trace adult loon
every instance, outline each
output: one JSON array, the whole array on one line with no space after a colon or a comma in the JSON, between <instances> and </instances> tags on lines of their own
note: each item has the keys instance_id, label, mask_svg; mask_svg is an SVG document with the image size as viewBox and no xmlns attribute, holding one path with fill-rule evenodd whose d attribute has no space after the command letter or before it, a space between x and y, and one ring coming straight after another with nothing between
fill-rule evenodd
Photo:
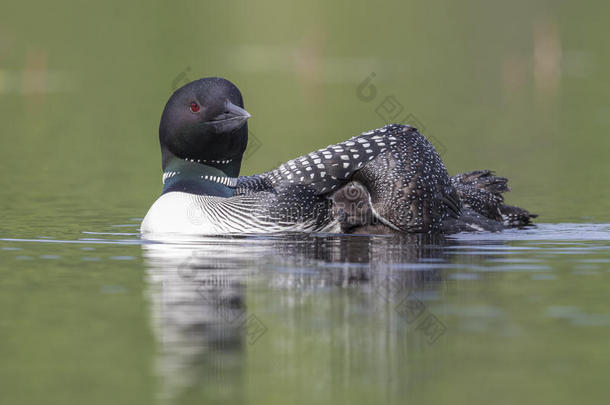
<instances>
[{"instance_id":1,"label":"adult loon","mask_svg":"<svg viewBox=\"0 0 610 405\"><path fill-rule=\"evenodd\" d=\"M507 179L495 176L490 170L481 170L450 177L434 147L411 126L394 124L370 131L289 161L266 173L250 176L239 176L242 158L247 146L249 113L245 110L241 93L234 84L224 78L204 78L187 84L175 91L164 108L159 128L164 184L162 194L151 207L141 225L142 234L213 234L291 232L394 233L452 233L464 231L498 231L506 227L529 225L535 216L522 209L504 204L502 193L508 190Z\"/></svg>"}]
</instances>

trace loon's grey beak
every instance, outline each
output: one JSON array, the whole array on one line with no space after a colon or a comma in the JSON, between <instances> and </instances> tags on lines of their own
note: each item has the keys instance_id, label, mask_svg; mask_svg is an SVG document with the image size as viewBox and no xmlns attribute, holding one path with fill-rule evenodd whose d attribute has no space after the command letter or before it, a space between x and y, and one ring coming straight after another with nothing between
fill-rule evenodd
<instances>
[{"instance_id":1,"label":"loon's grey beak","mask_svg":"<svg viewBox=\"0 0 610 405\"><path fill-rule=\"evenodd\" d=\"M244 109L234 104L227 100L226 104L225 102L225 107L227 111L228 111L230 115L234 115L236 117L241 117L241 118L246 120L250 118L251 114L249 113Z\"/></svg>"},{"instance_id":2,"label":"loon's grey beak","mask_svg":"<svg viewBox=\"0 0 610 405\"><path fill-rule=\"evenodd\" d=\"M226 133L234 131L242 127L251 116L246 110L234 104L227 100L225 104L225 110L221 115L216 116L206 123L207 124L213 127L216 133Z\"/></svg>"}]
</instances>

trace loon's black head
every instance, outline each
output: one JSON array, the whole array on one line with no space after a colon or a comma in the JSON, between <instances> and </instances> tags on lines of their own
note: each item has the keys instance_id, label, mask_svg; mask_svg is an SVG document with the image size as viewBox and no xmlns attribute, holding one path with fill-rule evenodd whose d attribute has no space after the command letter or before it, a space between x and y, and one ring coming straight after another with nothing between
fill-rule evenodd
<instances>
[{"instance_id":1,"label":"loon's black head","mask_svg":"<svg viewBox=\"0 0 610 405\"><path fill-rule=\"evenodd\" d=\"M246 122L250 115L243 107L243 100L239 89L231 82L222 78L204 78L189 83L175 91L166 104L161 119L159 131L164 170L169 163L176 158L200 163L217 168L230 176L238 176L242 156L247 146L248 131Z\"/></svg>"}]
</instances>

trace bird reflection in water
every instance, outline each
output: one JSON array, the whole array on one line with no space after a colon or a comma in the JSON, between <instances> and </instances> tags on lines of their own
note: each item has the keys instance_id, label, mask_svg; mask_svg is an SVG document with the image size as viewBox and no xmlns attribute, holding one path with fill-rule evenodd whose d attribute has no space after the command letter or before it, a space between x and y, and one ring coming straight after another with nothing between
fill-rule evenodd
<instances>
[{"instance_id":1,"label":"bird reflection in water","mask_svg":"<svg viewBox=\"0 0 610 405\"><path fill-rule=\"evenodd\" d=\"M160 344L158 366L163 388L162 396L169 399L205 392L206 397L241 402L247 351L273 332L271 324L286 322L294 324L294 318L302 314L301 307L323 291L343 297L340 305L346 319L338 319L335 307L332 315L315 311L314 323L322 318L322 323L353 322L353 316L345 307L355 303L337 289L352 289L358 296L357 303L369 319L383 310L391 324L402 324L422 331L417 339L423 344L435 342L445 331L445 326L424 305L426 294L442 295L443 273L441 263L447 263L447 239L428 235L378 236L306 235L284 235L259 237L206 237L191 242L143 244L148 270L154 329ZM400 339L374 338L367 345L401 345ZM257 313L246 306L247 301L256 303ZM264 304L268 295L277 298L271 305ZM382 350L390 352L397 348L390 347Z\"/></svg>"}]
</instances>

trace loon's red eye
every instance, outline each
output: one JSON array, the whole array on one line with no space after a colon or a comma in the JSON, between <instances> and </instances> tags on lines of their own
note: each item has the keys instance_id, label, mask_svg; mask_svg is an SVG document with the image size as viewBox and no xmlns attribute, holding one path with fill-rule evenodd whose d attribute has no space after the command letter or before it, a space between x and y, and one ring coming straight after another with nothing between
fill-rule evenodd
<instances>
[{"instance_id":1,"label":"loon's red eye","mask_svg":"<svg viewBox=\"0 0 610 405\"><path fill-rule=\"evenodd\" d=\"M200 106L195 102L192 102L190 105L190 110L195 113L199 111L200 110Z\"/></svg>"}]
</instances>

